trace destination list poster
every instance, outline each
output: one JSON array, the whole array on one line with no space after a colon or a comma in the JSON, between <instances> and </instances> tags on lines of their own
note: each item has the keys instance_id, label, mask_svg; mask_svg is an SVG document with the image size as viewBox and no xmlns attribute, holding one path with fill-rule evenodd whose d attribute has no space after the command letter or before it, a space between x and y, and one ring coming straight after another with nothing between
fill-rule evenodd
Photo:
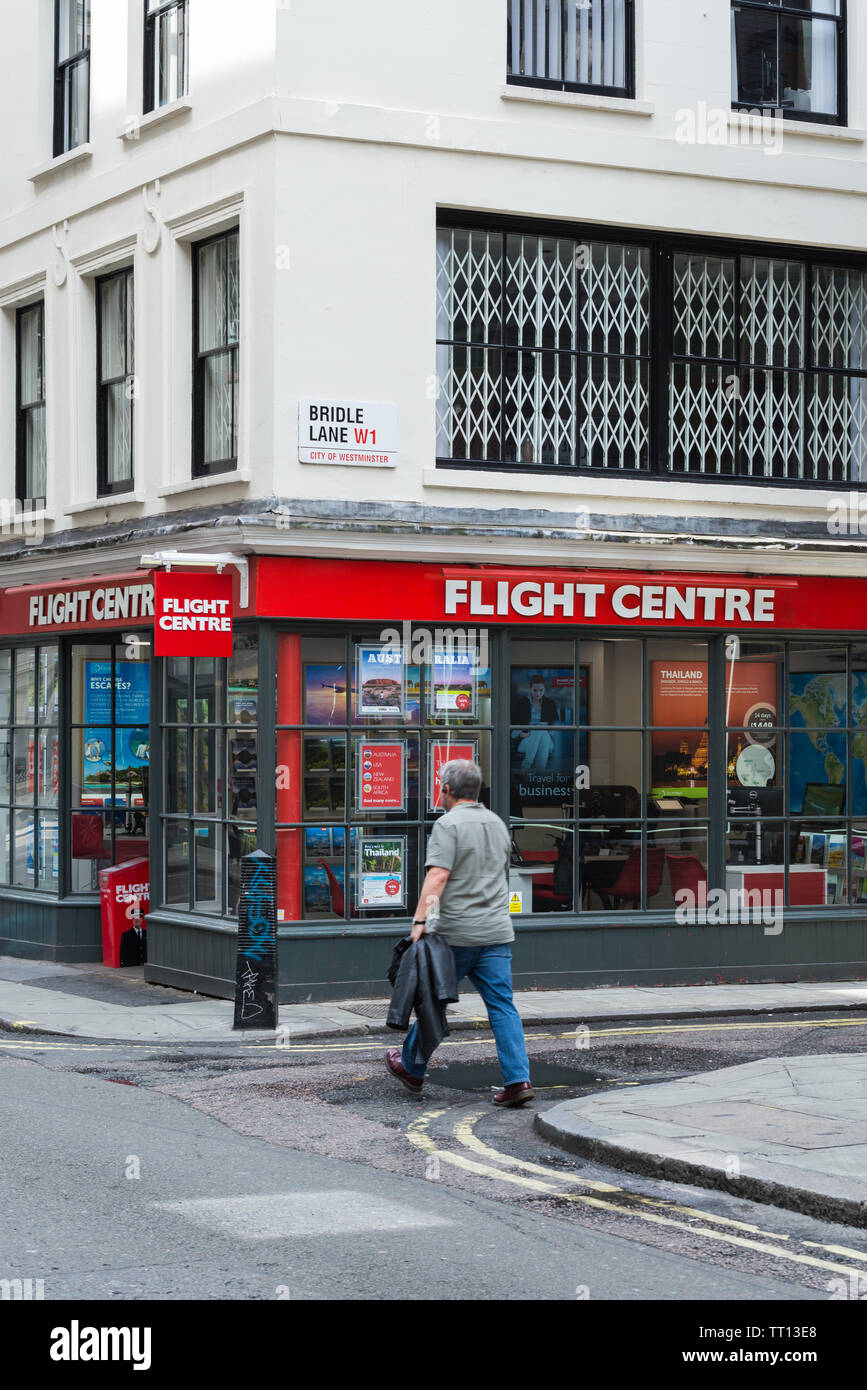
<instances>
[{"instance_id":1,"label":"destination list poster","mask_svg":"<svg viewBox=\"0 0 867 1390\"><path fill-rule=\"evenodd\" d=\"M404 742L372 742L365 740L356 740L357 795L359 811L405 810L405 786L406 746Z\"/></svg>"}]
</instances>

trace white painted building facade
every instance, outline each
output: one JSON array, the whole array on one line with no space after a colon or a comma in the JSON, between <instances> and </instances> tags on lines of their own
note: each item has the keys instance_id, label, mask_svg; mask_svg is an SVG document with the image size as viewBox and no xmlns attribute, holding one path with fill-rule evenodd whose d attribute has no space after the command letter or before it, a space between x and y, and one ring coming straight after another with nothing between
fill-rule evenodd
<instances>
[{"instance_id":1,"label":"white painted building facade","mask_svg":"<svg viewBox=\"0 0 867 1390\"><path fill-rule=\"evenodd\" d=\"M867 523L859 534L858 491L867 492L867 338L864 195L867 184L867 11L858 0L815 0L793 54L789 11L761 0L734 6L726 0L601 0L558 6L518 0L422 3L292 0L193 0L150 7L184 29L185 51L167 34L177 64L154 98L147 0L90 0L88 116L56 105L66 78L55 23L84 24L81 1L36 0L8 15L1 102L7 134L0 177L0 489L9 518L0 552L4 589L136 571L143 553L167 549L265 556L861 579ZM196 466L194 292L200 243L238 231L233 363L235 456L214 473ZM129 269L129 358L119 374L132 400L132 480L128 491L106 489L99 467L97 322L101 281ZM304 401L392 407L398 447L384 467L299 462L299 408ZM22 520L45 535L38 545L21 533L21 313L43 304L45 501ZM732 90L749 100L753 28L759 22L763 116L740 111ZM716 275L728 305L688 302L691 265ZM746 322L760 282L767 292L764 320ZM455 326L474 317L468 356ZM458 287L467 255L476 262L469 289ZM671 425L692 379L698 394ZM416 615L383 611L383 623Z\"/></svg>"}]
</instances>

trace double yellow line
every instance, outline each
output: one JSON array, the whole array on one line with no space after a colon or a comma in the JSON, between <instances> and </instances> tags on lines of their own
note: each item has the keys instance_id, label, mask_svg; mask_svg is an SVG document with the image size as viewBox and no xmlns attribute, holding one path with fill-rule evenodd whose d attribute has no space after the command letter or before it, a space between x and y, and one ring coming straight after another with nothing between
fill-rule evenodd
<instances>
[{"instance_id":1,"label":"double yellow line","mask_svg":"<svg viewBox=\"0 0 867 1390\"><path fill-rule=\"evenodd\" d=\"M622 1187L555 1172L549 1168L504 1153L483 1142L475 1133L475 1126L487 1111L480 1110L458 1116L452 1128L452 1135L462 1147L478 1157L471 1158L462 1153L439 1147L428 1131L432 1123L449 1113L450 1108L427 1110L408 1126L407 1135L410 1143L441 1162L495 1181L519 1186L529 1191L639 1220L787 1261L837 1274L864 1275L864 1269L801 1253L791 1247L767 1243L789 1240L790 1236L764 1231L756 1225L630 1192ZM797 1244L867 1263L867 1254L845 1247L804 1241ZM700 1226L660 1213L660 1209L705 1223ZM585 1190L579 1192L564 1190L577 1187ZM620 1200L613 1200L611 1194L620 1194Z\"/></svg>"}]
</instances>

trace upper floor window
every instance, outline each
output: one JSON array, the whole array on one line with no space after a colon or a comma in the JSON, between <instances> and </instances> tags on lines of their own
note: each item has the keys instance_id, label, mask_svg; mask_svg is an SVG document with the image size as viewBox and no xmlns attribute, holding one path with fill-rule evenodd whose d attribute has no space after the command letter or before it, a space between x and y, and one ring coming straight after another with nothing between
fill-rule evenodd
<instances>
[{"instance_id":1,"label":"upper floor window","mask_svg":"<svg viewBox=\"0 0 867 1390\"><path fill-rule=\"evenodd\" d=\"M40 302L17 311L17 412L16 451L17 495L19 500L44 503L46 495L46 459L44 341L44 304Z\"/></svg>"},{"instance_id":2,"label":"upper floor window","mask_svg":"<svg viewBox=\"0 0 867 1390\"><path fill-rule=\"evenodd\" d=\"M188 35L188 0L145 0L145 31L144 112L153 111L185 96L187 91Z\"/></svg>"},{"instance_id":3,"label":"upper floor window","mask_svg":"<svg viewBox=\"0 0 867 1390\"><path fill-rule=\"evenodd\" d=\"M91 0L55 0L55 90L54 113L54 155L58 156L87 142L89 138L90 60L91 26Z\"/></svg>"},{"instance_id":4,"label":"upper floor window","mask_svg":"<svg viewBox=\"0 0 867 1390\"><path fill-rule=\"evenodd\" d=\"M844 56L845 52L843 0L736 0L732 7L732 104L743 109L772 108L791 118L845 124Z\"/></svg>"},{"instance_id":5,"label":"upper floor window","mask_svg":"<svg viewBox=\"0 0 867 1390\"><path fill-rule=\"evenodd\" d=\"M610 241L601 230L581 241L574 234L542 235L508 227L441 226L438 233L437 318L438 359L437 454L440 463L525 469L564 468L613 472L862 486L867 483L867 273L862 264L829 255L807 259L781 251L641 236L641 244Z\"/></svg>"},{"instance_id":6,"label":"upper floor window","mask_svg":"<svg viewBox=\"0 0 867 1390\"><path fill-rule=\"evenodd\" d=\"M508 0L508 29L507 52L509 82L531 86L602 93L630 98L634 91L633 60L633 0Z\"/></svg>"},{"instance_id":7,"label":"upper floor window","mask_svg":"<svg viewBox=\"0 0 867 1390\"><path fill-rule=\"evenodd\" d=\"M134 364L134 283L132 270L125 270L97 281L97 484L99 497L133 489L133 416L135 389Z\"/></svg>"},{"instance_id":8,"label":"upper floor window","mask_svg":"<svg viewBox=\"0 0 867 1390\"><path fill-rule=\"evenodd\" d=\"M193 475L199 476L233 470L237 466L238 446L239 323L239 233L235 230L198 244L194 249L194 330Z\"/></svg>"}]
</instances>

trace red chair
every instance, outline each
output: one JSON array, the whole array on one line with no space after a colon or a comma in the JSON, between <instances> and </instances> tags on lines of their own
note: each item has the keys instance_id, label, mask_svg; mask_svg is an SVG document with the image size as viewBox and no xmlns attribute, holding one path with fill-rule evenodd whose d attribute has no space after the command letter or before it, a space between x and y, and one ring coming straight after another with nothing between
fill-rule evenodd
<instances>
[{"instance_id":1,"label":"red chair","mask_svg":"<svg viewBox=\"0 0 867 1390\"><path fill-rule=\"evenodd\" d=\"M323 860L318 860L318 865L324 869L327 878L332 912L339 917L343 917L345 912L345 897L344 892L332 868ZM350 909L350 918L358 915L355 909Z\"/></svg>"},{"instance_id":2,"label":"red chair","mask_svg":"<svg viewBox=\"0 0 867 1390\"><path fill-rule=\"evenodd\" d=\"M71 819L72 835L71 856L76 859L111 859L110 841L105 841L105 830L103 817L101 813L82 812L73 814ZM137 845L135 857L139 857L142 848Z\"/></svg>"},{"instance_id":3,"label":"red chair","mask_svg":"<svg viewBox=\"0 0 867 1390\"><path fill-rule=\"evenodd\" d=\"M691 894L692 905L697 905L702 900L706 901L707 889L707 874L705 868L695 856L687 854L668 854L668 862L670 879L675 901L679 892L686 890Z\"/></svg>"},{"instance_id":4,"label":"red chair","mask_svg":"<svg viewBox=\"0 0 867 1390\"><path fill-rule=\"evenodd\" d=\"M533 880L532 900L533 912L540 912L570 910L572 903L571 893L558 892L554 885L554 867L558 857L556 848L551 850L529 850L521 852L525 864L551 864L551 873L534 875Z\"/></svg>"},{"instance_id":5,"label":"red chair","mask_svg":"<svg viewBox=\"0 0 867 1390\"><path fill-rule=\"evenodd\" d=\"M619 906L621 901L631 903L636 908L640 907L641 901L642 856L640 848L633 848L630 853L616 881L610 890L610 896L615 906ZM666 851L660 848L649 848L647 852L648 859L647 872L647 902L659 892L664 871Z\"/></svg>"}]
</instances>

